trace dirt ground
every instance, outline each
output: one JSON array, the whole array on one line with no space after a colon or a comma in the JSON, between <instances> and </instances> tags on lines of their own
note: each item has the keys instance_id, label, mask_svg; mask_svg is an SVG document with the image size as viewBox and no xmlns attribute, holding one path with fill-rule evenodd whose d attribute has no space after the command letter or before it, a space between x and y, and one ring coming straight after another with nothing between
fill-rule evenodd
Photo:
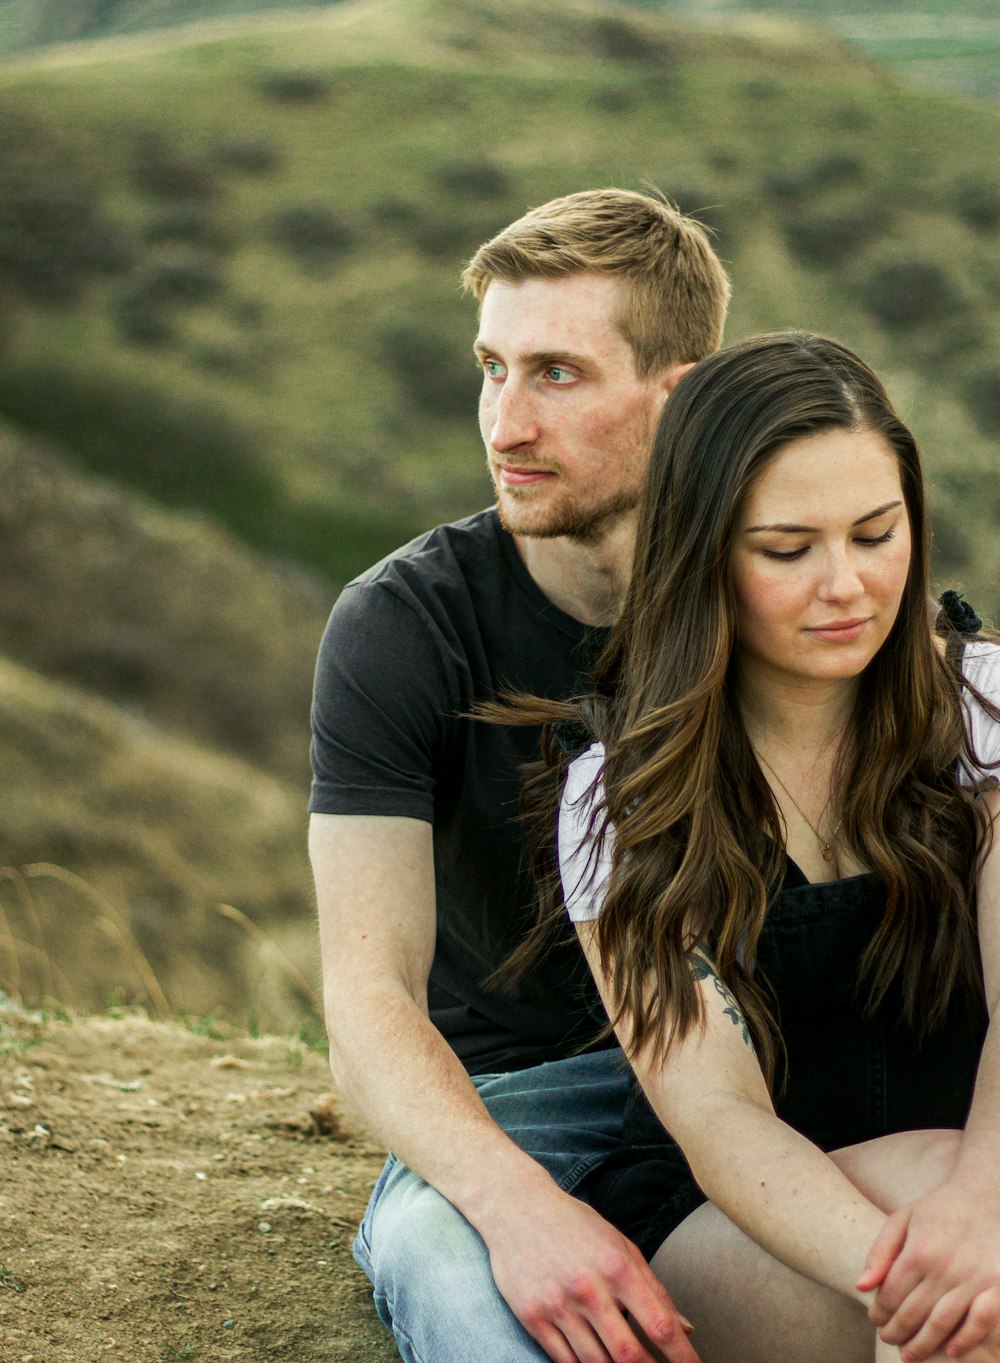
<instances>
[{"instance_id":1,"label":"dirt ground","mask_svg":"<svg viewBox=\"0 0 1000 1363\"><path fill-rule=\"evenodd\" d=\"M0 1001L0 1358L6 1363L169 1363L182 1359L208 1363L249 1360L253 1363L391 1363L399 1358L372 1307L367 1283L351 1259L350 1242L383 1155L333 1097L325 1058L292 1039L200 1036L178 1025L129 1016L52 1020Z\"/></svg>"}]
</instances>

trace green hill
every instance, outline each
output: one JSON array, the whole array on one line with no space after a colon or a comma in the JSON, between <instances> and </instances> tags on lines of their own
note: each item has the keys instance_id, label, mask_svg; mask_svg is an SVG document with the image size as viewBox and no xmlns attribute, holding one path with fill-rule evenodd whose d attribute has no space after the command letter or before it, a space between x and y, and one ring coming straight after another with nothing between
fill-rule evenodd
<instances>
[{"instance_id":1,"label":"green hill","mask_svg":"<svg viewBox=\"0 0 1000 1363\"><path fill-rule=\"evenodd\" d=\"M4 755L3 799L0 803L0 989L36 1000L47 995L77 1007L102 1007L116 991L160 1009L154 977L174 1010L289 1025L304 1012L303 992L276 963L279 944L307 977L313 974L311 890L304 845L309 690L315 646L328 606L328 594L301 571L263 560L200 517L160 509L141 496L84 475L55 452L0 428L0 539L0 747ZM240 911L226 918L220 902Z\"/></svg>"},{"instance_id":2,"label":"green hill","mask_svg":"<svg viewBox=\"0 0 1000 1363\"><path fill-rule=\"evenodd\" d=\"M6 0L0 9L0 54L70 42L155 30L211 19L231 19L238 16L329 6L333 0Z\"/></svg>"},{"instance_id":3,"label":"green hill","mask_svg":"<svg viewBox=\"0 0 1000 1363\"><path fill-rule=\"evenodd\" d=\"M745 15L789 16L827 27L870 57L891 66L902 78L917 81L960 95L1000 101L1000 15L994 0L872 0L848 0L833 7L825 0L714 0L709 11L700 0L633 0L661 12L699 17L709 14L713 23L727 24Z\"/></svg>"},{"instance_id":4,"label":"green hill","mask_svg":"<svg viewBox=\"0 0 1000 1363\"><path fill-rule=\"evenodd\" d=\"M994 543L998 513L993 442L1000 427L1000 358L993 321L999 289L1000 193L992 185L997 113L902 86L840 45L792 24L711 30L576 0L540 7L516 0L500 14L477 0L360 0L266 25L66 48L0 69L0 171L8 192L0 223L0 276L8 334L0 361L0 411L71 446L90 468L141 486L163 501L205 509L254 544L311 562L339 580L429 521L466 512L488 498L473 420L476 379L466 352L474 318L455 287L460 264L483 238L530 204L589 184L653 182L715 226L737 290L729 335L801 323L840 335L881 368L924 442L935 483L940 565L996 613L1000 600Z\"/></svg>"}]
</instances>

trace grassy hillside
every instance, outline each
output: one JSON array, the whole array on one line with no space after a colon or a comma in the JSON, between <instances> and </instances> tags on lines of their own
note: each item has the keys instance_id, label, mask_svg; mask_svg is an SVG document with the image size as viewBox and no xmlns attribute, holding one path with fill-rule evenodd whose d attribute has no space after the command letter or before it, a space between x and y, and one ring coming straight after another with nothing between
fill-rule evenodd
<instances>
[{"instance_id":1,"label":"grassy hillside","mask_svg":"<svg viewBox=\"0 0 1000 1363\"><path fill-rule=\"evenodd\" d=\"M845 338L882 369L925 444L936 487L940 565L996 613L1000 600L994 541L998 514L994 444L1000 425L1000 361L993 318L1000 289L1000 193L992 185L997 114L904 87L811 29L708 30L574 0L541 9L525 0L497 11L475 0L359 0L256 30L68 49L0 70L0 167L9 195L0 223L0 283L9 333L0 358L0 410L71 445L88 467L142 486L163 501L203 508L258 545L307 560L339 579L433 519L465 513L488 498L472 413L476 384L467 349L474 316L455 288L460 265L479 241L530 204L589 184L654 182L715 226L737 288L730 334L805 323Z\"/></svg>"},{"instance_id":2,"label":"grassy hillside","mask_svg":"<svg viewBox=\"0 0 1000 1363\"><path fill-rule=\"evenodd\" d=\"M894 66L904 77L922 80L948 91L1000 100L1000 21L994 0L906 0L861 0L831 8L827 0L713 0L708 6L701 0L624 0L637 8L727 23L734 14L790 15L832 28L870 56ZM327 7L331 0L7 0L0 8L0 55L61 43L160 30L193 22L214 21Z\"/></svg>"},{"instance_id":3,"label":"grassy hillside","mask_svg":"<svg viewBox=\"0 0 1000 1363\"><path fill-rule=\"evenodd\" d=\"M869 56L892 67L903 79L919 81L956 94L1000 101L1000 15L994 0L870 0L849 0L834 7L825 0L714 0L709 9L699 0L633 0L639 4L661 12L711 18L713 22L725 24L744 14L792 16L830 28Z\"/></svg>"},{"instance_id":4,"label":"grassy hillside","mask_svg":"<svg viewBox=\"0 0 1000 1363\"><path fill-rule=\"evenodd\" d=\"M300 572L264 561L198 517L159 509L139 495L85 476L54 452L0 430L0 540L0 748L4 755L3 798L0 802L0 989L34 1000L53 996L69 1007L100 1007L116 996L184 1013L215 1013L284 1027L312 1014L306 993L280 964L275 946L290 954L305 977L314 975L311 888L304 847L309 691L315 645L326 613L328 594ZM225 917L220 902L239 911Z\"/></svg>"},{"instance_id":5,"label":"grassy hillside","mask_svg":"<svg viewBox=\"0 0 1000 1363\"><path fill-rule=\"evenodd\" d=\"M56 44L159 29L207 19L225 19L264 12L325 7L337 0L6 0L0 8L0 54Z\"/></svg>"}]
</instances>

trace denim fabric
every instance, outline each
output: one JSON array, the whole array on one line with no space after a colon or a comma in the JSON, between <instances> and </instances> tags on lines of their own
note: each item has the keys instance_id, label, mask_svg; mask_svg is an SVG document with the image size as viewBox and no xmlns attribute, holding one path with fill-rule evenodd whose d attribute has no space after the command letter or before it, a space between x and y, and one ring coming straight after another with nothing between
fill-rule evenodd
<instances>
[{"instance_id":1,"label":"denim fabric","mask_svg":"<svg viewBox=\"0 0 1000 1363\"><path fill-rule=\"evenodd\" d=\"M777 1115L824 1150L833 1150L903 1130L965 1126L987 1022L984 1000L954 998L942 1027L926 1037L902 1021L903 999L898 979L875 1011L867 1007L868 985L860 977L861 958L885 914L885 891L875 875L861 875L828 884L809 884L792 865L783 891L769 909L757 952L756 972L767 980L777 1004L788 1064L774 1089ZM651 1257L674 1228L704 1199L679 1148L672 1142L638 1088L627 1103L624 1146L587 1183L586 1194L594 1206Z\"/></svg>"},{"instance_id":2,"label":"denim fabric","mask_svg":"<svg viewBox=\"0 0 1000 1363\"><path fill-rule=\"evenodd\" d=\"M374 1189L354 1246L354 1256L373 1284L376 1309L392 1332L405 1363L466 1363L474 1355L477 1363L548 1363L548 1357L522 1327L495 1287L485 1242L448 1201L391 1155ZM517 1072L477 1076L474 1082L491 1116L521 1148L543 1165L563 1190L572 1191L621 1144L623 1114L632 1083L631 1072L618 1049L611 1049L545 1064Z\"/></svg>"}]
</instances>

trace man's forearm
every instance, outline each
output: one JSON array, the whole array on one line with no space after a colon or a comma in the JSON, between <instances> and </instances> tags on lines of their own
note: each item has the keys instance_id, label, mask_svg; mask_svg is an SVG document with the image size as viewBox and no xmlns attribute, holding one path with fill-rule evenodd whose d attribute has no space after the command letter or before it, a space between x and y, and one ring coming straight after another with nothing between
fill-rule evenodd
<instances>
[{"instance_id":1,"label":"man's forearm","mask_svg":"<svg viewBox=\"0 0 1000 1363\"><path fill-rule=\"evenodd\" d=\"M375 990L339 997L336 1008L330 1010L331 1066L337 1087L388 1149L446 1197L482 1232L512 1188L552 1183L542 1167L522 1152L491 1118L463 1066L425 1012L404 991Z\"/></svg>"}]
</instances>

